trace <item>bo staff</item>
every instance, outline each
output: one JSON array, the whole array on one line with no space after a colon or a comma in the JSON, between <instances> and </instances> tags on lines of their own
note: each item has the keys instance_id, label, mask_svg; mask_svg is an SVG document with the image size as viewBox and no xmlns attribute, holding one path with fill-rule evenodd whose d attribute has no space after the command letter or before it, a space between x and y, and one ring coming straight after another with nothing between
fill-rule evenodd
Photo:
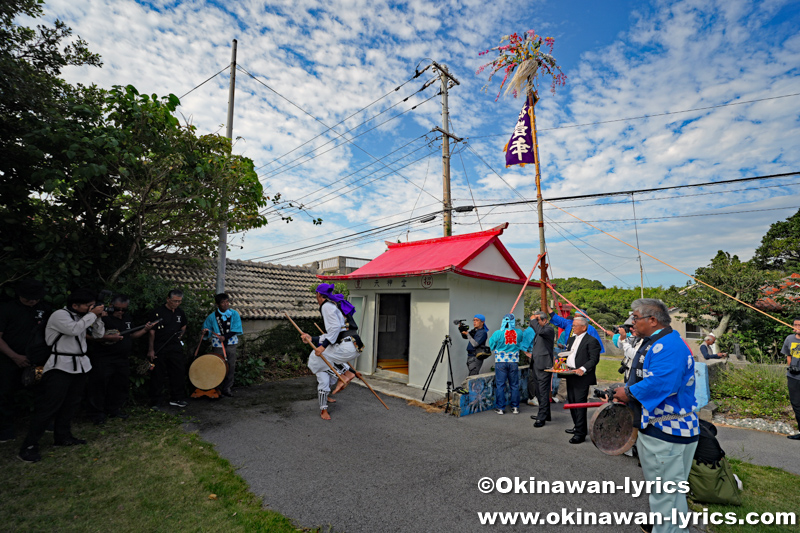
<instances>
[{"instance_id":1,"label":"bo staff","mask_svg":"<svg viewBox=\"0 0 800 533\"><path fill-rule=\"evenodd\" d=\"M388 411L388 407L369 384L363 377L361 374L354 369L354 373L368 388L382 404ZM326 334L320 327L317 323L313 323L322 334Z\"/></svg>"},{"instance_id":2,"label":"bo staff","mask_svg":"<svg viewBox=\"0 0 800 533\"><path fill-rule=\"evenodd\" d=\"M335 375L341 379L342 376L336 370L322 354L319 354L319 356L331 370ZM287 318L293 325L302 336L304 333L291 318L285 310L283 311ZM312 348L316 348L311 341L306 341Z\"/></svg>"}]
</instances>

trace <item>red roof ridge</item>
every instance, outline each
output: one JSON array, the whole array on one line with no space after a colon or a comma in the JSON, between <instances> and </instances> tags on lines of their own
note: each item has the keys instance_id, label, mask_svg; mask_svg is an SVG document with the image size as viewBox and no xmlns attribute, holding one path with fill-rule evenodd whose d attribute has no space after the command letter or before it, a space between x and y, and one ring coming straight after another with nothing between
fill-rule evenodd
<instances>
[{"instance_id":1,"label":"red roof ridge","mask_svg":"<svg viewBox=\"0 0 800 533\"><path fill-rule=\"evenodd\" d=\"M404 243L396 243L385 241L388 247L391 248L407 247L432 244L432 243L449 242L462 240L473 239L490 236L497 236L502 235L504 230L508 227L509 223L507 222L493 228L479 232L443 237L429 239L417 241L413 241Z\"/></svg>"}]
</instances>

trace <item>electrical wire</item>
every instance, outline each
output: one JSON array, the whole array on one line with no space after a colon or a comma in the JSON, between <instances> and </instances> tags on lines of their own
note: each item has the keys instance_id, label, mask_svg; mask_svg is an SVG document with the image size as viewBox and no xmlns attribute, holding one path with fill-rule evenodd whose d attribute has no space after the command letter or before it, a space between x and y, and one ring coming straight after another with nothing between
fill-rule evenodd
<instances>
[{"instance_id":1,"label":"electrical wire","mask_svg":"<svg viewBox=\"0 0 800 533\"><path fill-rule=\"evenodd\" d=\"M320 137L337 126L345 122L351 118L365 111L374 105L387 97L393 93L399 91L404 86L420 76L423 72L417 72L415 75L404 82L393 90L388 92L374 101L343 119L339 122L330 127L291 150L277 157L271 161L255 169L257 171L264 167L273 163L301 148L316 139ZM421 91L417 91L403 100L401 101L406 101L411 96Z\"/></svg>"},{"instance_id":2,"label":"electrical wire","mask_svg":"<svg viewBox=\"0 0 800 533\"><path fill-rule=\"evenodd\" d=\"M217 76L226 70L230 68L230 64L229 64L215 74L208 78L204 81L197 85L193 88L178 98L182 99L189 94Z\"/></svg>"},{"instance_id":3,"label":"electrical wire","mask_svg":"<svg viewBox=\"0 0 800 533\"><path fill-rule=\"evenodd\" d=\"M724 107L747 104L798 96L800 93L790 94L738 102L734 102L685 110L666 112L656 114L625 118L569 125L540 129L536 130L539 132L558 130L620 122L645 119L697 111L701 111ZM471 140L476 139L503 136L509 135L506 133L500 133L467 138Z\"/></svg>"},{"instance_id":4,"label":"electrical wire","mask_svg":"<svg viewBox=\"0 0 800 533\"><path fill-rule=\"evenodd\" d=\"M383 114L400 105L416 94L427 88L428 84L426 84L419 90L400 101L394 104L377 114L348 129L341 133L334 131L332 132L339 138L345 138L344 135L353 131L365 124L375 119ZM287 171L300 165L296 165L286 170L281 170L299 160L336 141L338 139L332 139L324 143L288 162L274 169L270 170L271 173L263 177L267 179ZM350 138L351 140L377 128L386 123L397 118L410 111L414 110L420 105L428 101L426 100L417 104L408 110L393 116L389 119L357 135ZM437 94L427 99L429 100L439 95ZM336 125L331 127L328 131L331 131ZM333 147L335 148L345 143L342 143ZM307 159L309 160L314 159L316 156ZM341 122L336 124L338 125L342 123ZM327 153L329 150L322 153ZM299 164L304 164L305 162Z\"/></svg>"}]
</instances>

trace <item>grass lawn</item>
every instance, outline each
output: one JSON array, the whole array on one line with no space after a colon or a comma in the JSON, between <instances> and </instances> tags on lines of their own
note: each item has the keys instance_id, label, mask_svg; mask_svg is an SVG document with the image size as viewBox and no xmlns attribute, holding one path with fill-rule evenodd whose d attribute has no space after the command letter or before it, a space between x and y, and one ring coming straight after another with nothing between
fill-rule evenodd
<instances>
[{"instance_id":1,"label":"grass lawn","mask_svg":"<svg viewBox=\"0 0 800 533\"><path fill-rule=\"evenodd\" d=\"M796 495L800 493L800 476L789 473L781 469L755 465L728 458L733 470L743 482L744 489L742 493L743 504L739 507L713 504L704 504L696 503L691 505L693 511L701 511L706 507L709 513L716 512L724 513L735 512L738 518L744 518L748 513L783 512L797 512ZM750 533L773 533L800 530L800 525L790 526L764 525L712 525L708 524L708 531L716 533L731 533L743 531Z\"/></svg>"},{"instance_id":2,"label":"grass lawn","mask_svg":"<svg viewBox=\"0 0 800 533\"><path fill-rule=\"evenodd\" d=\"M43 460L34 464L23 463L15 458L21 440L0 445L0 468L5 479L0 492L0 513L3 531L99 531L129 532L152 531L242 531L294 532L298 530L285 516L261 508L261 500L248 491L248 487L229 462L218 455L212 446L193 433L185 433L176 416L136 409L128 421L112 420L100 429L85 423L73 428L76 435L89 441L89 445L65 448L52 448L52 434L45 434L40 444Z\"/></svg>"},{"instance_id":3,"label":"grass lawn","mask_svg":"<svg viewBox=\"0 0 800 533\"><path fill-rule=\"evenodd\" d=\"M615 360L601 359L598 364L595 371L597 379L601 381L622 382L625 377L617 371L621 364L621 360Z\"/></svg>"}]
</instances>

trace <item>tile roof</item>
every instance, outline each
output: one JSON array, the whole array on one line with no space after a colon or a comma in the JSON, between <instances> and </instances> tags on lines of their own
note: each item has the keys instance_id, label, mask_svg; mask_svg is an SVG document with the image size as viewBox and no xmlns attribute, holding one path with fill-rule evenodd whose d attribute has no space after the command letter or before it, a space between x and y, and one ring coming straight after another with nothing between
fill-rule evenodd
<instances>
[{"instance_id":1,"label":"tile roof","mask_svg":"<svg viewBox=\"0 0 800 533\"><path fill-rule=\"evenodd\" d=\"M304 267L289 266L238 260L226 260L226 293L230 295L234 308L238 311L243 319L284 319L283 309L293 318L314 318L320 315L314 294L308 288L319 283L317 277ZM173 282L186 289L199 289L214 290L216 275L216 259L192 259L176 255L154 258L149 261L154 268L156 276Z\"/></svg>"}]
</instances>

